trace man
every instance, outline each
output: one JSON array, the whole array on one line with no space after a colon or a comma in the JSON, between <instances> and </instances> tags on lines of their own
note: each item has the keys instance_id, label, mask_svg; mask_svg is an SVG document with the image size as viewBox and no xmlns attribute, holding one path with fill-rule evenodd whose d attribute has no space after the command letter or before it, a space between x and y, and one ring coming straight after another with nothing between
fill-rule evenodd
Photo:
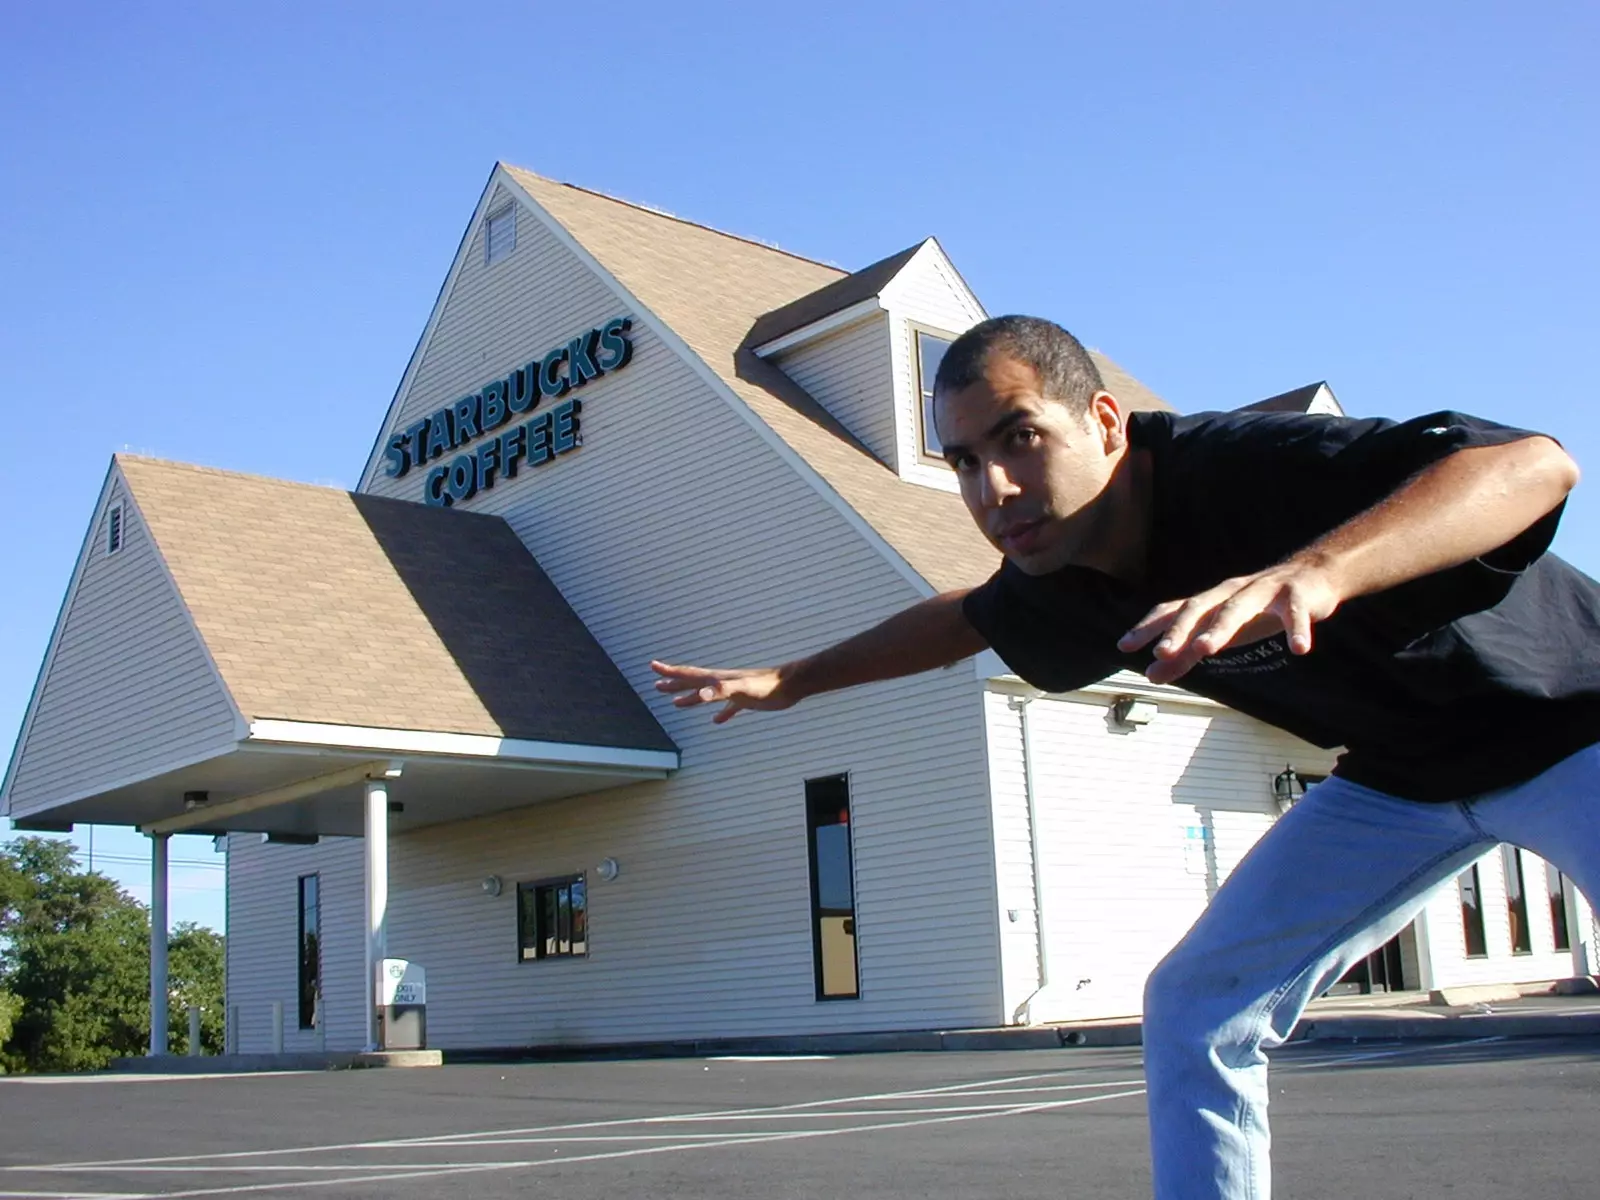
<instances>
[{"instance_id":1,"label":"man","mask_svg":"<svg viewBox=\"0 0 1600 1200\"><path fill-rule=\"evenodd\" d=\"M1144 1021L1155 1187L1159 1199L1266 1200L1270 1187L1265 1051L1285 1039L1306 1003L1412 919L1428 892L1501 840L1531 848L1600 899L1600 586L1546 551L1578 469L1551 439L1448 412L1397 423L1294 414L1126 414L1074 337L1046 320L1006 316L978 325L949 347L934 383L937 432L971 514L1005 559L997 575L975 590L933 597L819 654L768 670L717 670L653 664L678 706L720 702L719 723L746 709L782 709L816 693L945 665L991 645L1022 678L1047 691L1072 691L1128 667L1215 699L1322 746L1346 748L1331 779L1315 787L1263 837L1147 983Z\"/></svg>"}]
</instances>

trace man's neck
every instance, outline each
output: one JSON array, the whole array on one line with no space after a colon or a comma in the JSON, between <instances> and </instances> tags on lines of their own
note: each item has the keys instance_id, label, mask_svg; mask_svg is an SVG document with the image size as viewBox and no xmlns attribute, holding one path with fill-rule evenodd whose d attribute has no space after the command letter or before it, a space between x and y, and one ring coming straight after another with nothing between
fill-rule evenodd
<instances>
[{"instance_id":1,"label":"man's neck","mask_svg":"<svg viewBox=\"0 0 1600 1200\"><path fill-rule=\"evenodd\" d=\"M1129 584L1140 584L1149 574L1153 511L1152 463L1148 450L1133 445L1127 449L1113 471L1096 505L1094 532L1079 563Z\"/></svg>"}]
</instances>

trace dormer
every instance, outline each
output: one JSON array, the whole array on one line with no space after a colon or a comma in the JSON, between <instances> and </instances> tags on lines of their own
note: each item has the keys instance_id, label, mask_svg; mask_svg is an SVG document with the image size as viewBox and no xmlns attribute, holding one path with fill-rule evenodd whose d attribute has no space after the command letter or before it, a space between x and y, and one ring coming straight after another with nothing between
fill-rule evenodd
<instances>
[{"instance_id":1,"label":"dormer","mask_svg":"<svg viewBox=\"0 0 1600 1200\"><path fill-rule=\"evenodd\" d=\"M864 447L904 480L956 492L956 478L942 460L929 416L932 382L944 350L956 336L988 316L935 239L930 239L834 282L760 318L745 343L759 356L780 368L832 414Z\"/></svg>"}]
</instances>

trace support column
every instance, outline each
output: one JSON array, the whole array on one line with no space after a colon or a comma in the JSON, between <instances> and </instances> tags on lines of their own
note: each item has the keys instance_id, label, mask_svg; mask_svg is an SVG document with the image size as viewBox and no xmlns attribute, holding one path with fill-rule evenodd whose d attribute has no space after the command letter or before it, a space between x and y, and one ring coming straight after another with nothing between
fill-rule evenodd
<instances>
[{"instance_id":1,"label":"support column","mask_svg":"<svg viewBox=\"0 0 1600 1200\"><path fill-rule=\"evenodd\" d=\"M168 1047L168 854L169 836L165 834L152 834L152 858L150 965L150 1056L166 1055Z\"/></svg>"},{"instance_id":2,"label":"support column","mask_svg":"<svg viewBox=\"0 0 1600 1200\"><path fill-rule=\"evenodd\" d=\"M365 782L365 827L366 941L364 990L366 1042L368 1049L378 1049L376 972L386 953L386 922L388 871L388 786L385 778L374 778Z\"/></svg>"}]
</instances>

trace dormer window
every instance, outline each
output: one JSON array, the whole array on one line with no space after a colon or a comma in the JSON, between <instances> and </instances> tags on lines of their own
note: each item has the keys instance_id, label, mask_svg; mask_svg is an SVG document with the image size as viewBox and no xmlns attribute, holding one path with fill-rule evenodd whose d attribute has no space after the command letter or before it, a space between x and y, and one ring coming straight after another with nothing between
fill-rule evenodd
<instances>
[{"instance_id":1,"label":"dormer window","mask_svg":"<svg viewBox=\"0 0 1600 1200\"><path fill-rule=\"evenodd\" d=\"M508 256L514 250L516 238L515 205L508 205L487 218L485 234L485 265L493 265Z\"/></svg>"},{"instance_id":2,"label":"dormer window","mask_svg":"<svg viewBox=\"0 0 1600 1200\"><path fill-rule=\"evenodd\" d=\"M920 453L925 460L944 465L943 453L933 421L933 388L938 368L946 351L954 339L929 330L913 327L915 338L916 360L919 396Z\"/></svg>"}]
</instances>

